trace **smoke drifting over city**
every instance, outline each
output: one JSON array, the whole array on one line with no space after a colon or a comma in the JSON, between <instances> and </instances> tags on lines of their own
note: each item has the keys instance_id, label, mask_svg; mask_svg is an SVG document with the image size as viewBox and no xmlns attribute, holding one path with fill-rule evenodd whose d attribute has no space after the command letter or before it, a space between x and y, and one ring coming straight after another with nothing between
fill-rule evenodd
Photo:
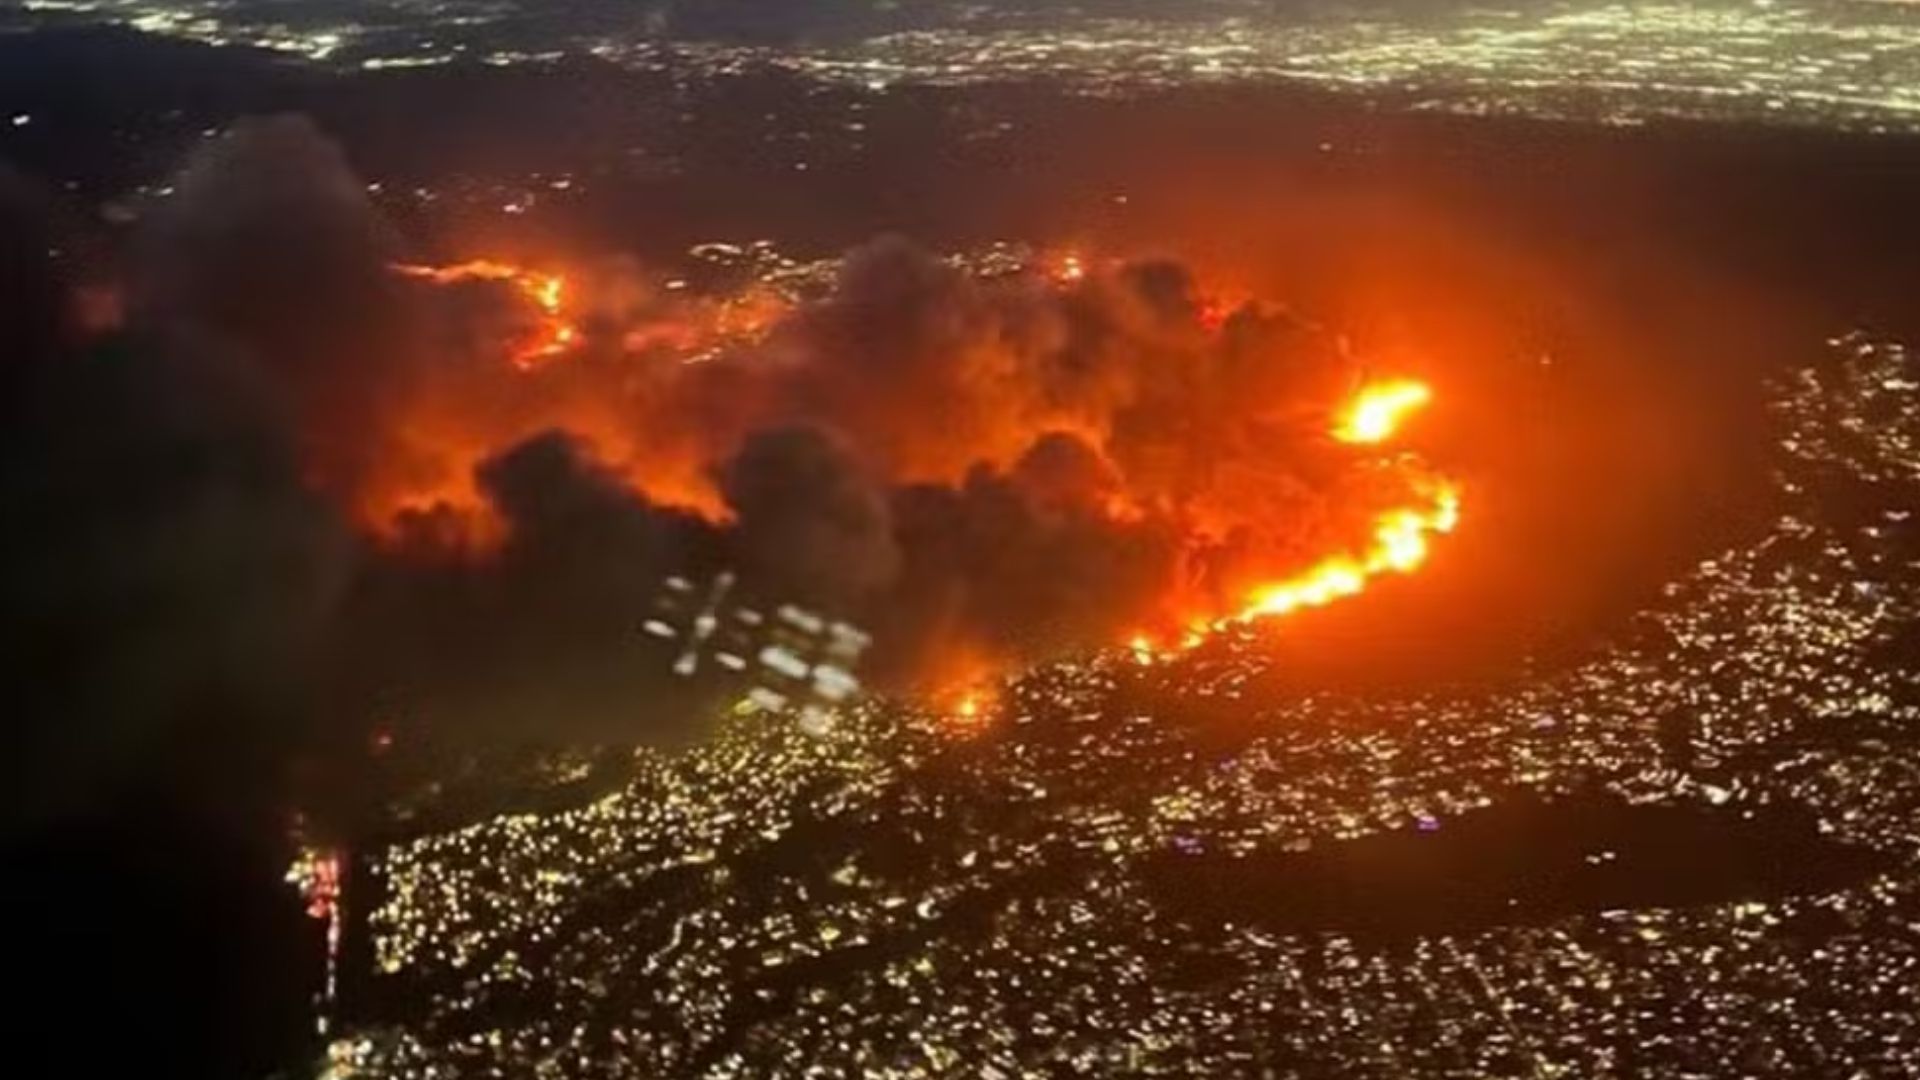
<instances>
[{"instance_id":1,"label":"smoke drifting over city","mask_svg":"<svg viewBox=\"0 0 1920 1080\"><path fill-rule=\"evenodd\" d=\"M61 475L128 491L47 493L55 504L138 518L103 530L131 574L147 559L185 559L299 588L204 590L243 610L181 610L181 625L154 629L176 649L207 642L210 686L306 664L295 684L332 709L551 735L555 725L625 734L667 721L668 707L637 717L635 703L663 677L632 634L666 576L737 571L750 598L807 605L868 627L877 638L868 673L885 686L947 687L1050 653L1180 632L1239 610L1260 583L1299 572L1325 553L1363 548L1380 512L1436 483L1422 465L1329 438L1330 418L1364 373L1334 338L1275 306L1213 298L1190 270L1170 260L1083 267L1076 255L986 278L900 239L879 238L850 253L823 298L697 297L619 260L555 271L551 282L510 269L430 271L396 242L336 146L302 118L251 120L203 146L177 177L175 196L138 228L118 326L75 330L39 374L70 410L45 432L97 467ZM47 518L45 550L61 561L85 557L62 541L68 522ZM48 609L45 617L91 630L86 611Z\"/></svg>"}]
</instances>

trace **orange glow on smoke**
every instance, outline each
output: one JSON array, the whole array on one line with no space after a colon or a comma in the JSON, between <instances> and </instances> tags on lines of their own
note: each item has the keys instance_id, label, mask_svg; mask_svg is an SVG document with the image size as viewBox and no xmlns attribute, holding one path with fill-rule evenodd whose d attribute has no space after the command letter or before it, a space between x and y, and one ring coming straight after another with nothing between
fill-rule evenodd
<instances>
[{"instance_id":1,"label":"orange glow on smoke","mask_svg":"<svg viewBox=\"0 0 1920 1080\"><path fill-rule=\"evenodd\" d=\"M1431 390L1425 383L1409 380L1397 380L1366 386L1341 413L1332 435L1339 441L1356 444L1376 444L1393 437L1405 417L1431 401Z\"/></svg>"},{"instance_id":2,"label":"orange glow on smoke","mask_svg":"<svg viewBox=\"0 0 1920 1080\"><path fill-rule=\"evenodd\" d=\"M414 264L397 264L392 268L398 273L443 285L474 281L491 281L509 283L541 316L536 330L512 348L510 357L514 366L522 370L531 370L565 353L580 342L580 329L566 317L567 281L563 275L543 273L493 260L476 260L442 267Z\"/></svg>"},{"instance_id":3,"label":"orange glow on smoke","mask_svg":"<svg viewBox=\"0 0 1920 1080\"><path fill-rule=\"evenodd\" d=\"M593 462L636 495L722 525L731 518L713 471L750 431L784 416L795 384L876 461L884 483L966 486L977 469L1034 504L1034 529L1107 535L1133 525L1173 550L1164 573L1125 597L1127 624L1073 628L1074 642L1118 641L1137 664L1156 665L1230 627L1326 605L1362 593L1377 576L1417 572L1461 518L1460 486L1391 444L1435 395L1426 383L1404 377L1369 381L1342 402L1345 351L1301 355L1327 360L1329 378L1306 385L1263 374L1288 368L1257 304L1195 282L1191 313L1154 313L1150 330L1127 329L1147 315L1114 299L1130 285L1109 263L1071 252L1044 257L1035 275L940 296L953 313L895 348L951 350L937 368L918 355L913 379L831 374L800 383L814 354L866 348L866 317L753 283L728 295L705 295L599 265L566 263L566 274L485 259L442 266L395 264L395 273L433 286L496 283L485 313L508 307L510 329L482 334L484 363L443 365L397 407L381 462L354 494L361 519L379 538L426 536L484 552L506 535L474 469L520 442L558 429L585 444ZM930 645L915 677L955 731L978 731L996 714L996 674L1024 657L992 640L955 633ZM1033 299L1084 306L1121 328L1096 361L1068 372L1051 352L1071 310L1026 325ZM1085 459L1066 473L1019 473L1023 457L1046 436L1071 438ZM1242 312L1253 347L1242 357L1226 332ZM1293 469L1290 455L1304 448L1329 466L1319 474ZM996 306L994 289L1020 289L1018 305ZM1120 418L1170 421L1122 430ZM1184 363L1158 363L1161 349L1180 351ZM1188 380L1203 388L1216 378L1220 393L1190 393Z\"/></svg>"},{"instance_id":4,"label":"orange glow on smoke","mask_svg":"<svg viewBox=\"0 0 1920 1080\"><path fill-rule=\"evenodd\" d=\"M606 319L609 301L643 288L604 267L549 271L491 258L443 265L391 264L393 273L432 287L456 287L477 282L495 287L517 321L503 333L489 331L482 346L483 364L445 363L432 368L430 377L396 395L383 436L383 454L351 495L355 516L372 536L393 540L426 527L435 538L484 552L506 535L475 473L487 460L532 437L559 430L587 445L594 459L645 499L721 523L729 516L713 484L705 447L687 435L688 426L669 428L662 419L674 412L659 401L657 372L672 365L654 359L689 359L741 340L776 317L772 304L756 298L753 325L743 329L730 304L655 299L642 316L623 311L614 331L590 336L582 327L588 313Z\"/></svg>"}]
</instances>

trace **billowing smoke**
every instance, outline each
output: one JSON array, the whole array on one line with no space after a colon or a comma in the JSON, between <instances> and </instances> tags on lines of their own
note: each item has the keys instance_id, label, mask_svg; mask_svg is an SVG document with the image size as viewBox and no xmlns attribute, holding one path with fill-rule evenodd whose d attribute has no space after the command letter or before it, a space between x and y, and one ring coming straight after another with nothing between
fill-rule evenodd
<instances>
[{"instance_id":1,"label":"billowing smoke","mask_svg":"<svg viewBox=\"0 0 1920 1080\"><path fill-rule=\"evenodd\" d=\"M742 570L766 587L812 606L845 609L895 581L901 558L886 500L835 436L819 428L799 426L762 429L749 436L735 455L720 466L717 475L721 493L735 520L733 551Z\"/></svg>"},{"instance_id":2,"label":"billowing smoke","mask_svg":"<svg viewBox=\"0 0 1920 1080\"><path fill-rule=\"evenodd\" d=\"M746 595L808 605L869 627L877 637L871 670L891 686L940 684L987 668L1235 610L1250 587L1359 540L1405 478L1326 438L1328 416L1358 376L1336 341L1278 308L1221 302L1184 266L1164 261L981 277L901 239L879 239L849 254L825 297L806 303L694 296L619 261L542 273L491 262L445 272L398 248L337 148L300 119L247 122L203 146L133 245L127 325L63 378L113 382L51 391L72 397L42 452L70 456L56 508L93 517L57 524L114 550L48 550L55 562L111 558L117 566L51 567L49 582L88 576L131 590L151 571L182 605L231 605L188 636L258 684L312 686L312 706L361 724L388 717L549 737L653 731L672 713L659 664L634 633L666 576L736 572ZM147 676L178 681L196 668L169 661ZM114 623L98 611L74 614L75 626ZM100 600L142 606L137 592Z\"/></svg>"},{"instance_id":3,"label":"billowing smoke","mask_svg":"<svg viewBox=\"0 0 1920 1080\"><path fill-rule=\"evenodd\" d=\"M44 210L4 222L6 410L0 453L0 494L9 522L0 556L0 594L5 614L6 760L22 770L5 784L7 808L29 820L95 802L116 777L160 754L184 753L183 740L228 746L231 760L243 763L290 743L306 720L313 664L345 578L348 531L302 479L303 464L282 410L283 397L245 341L178 313L156 314L110 338L82 340L69 318L42 229ZM228 795L270 778L240 765Z\"/></svg>"},{"instance_id":4,"label":"billowing smoke","mask_svg":"<svg viewBox=\"0 0 1920 1080\"><path fill-rule=\"evenodd\" d=\"M506 448L477 466L477 481L503 535L481 558L463 548L463 533L441 531L446 522L430 513L414 517L399 536L371 546L356 588L340 618L339 678L352 684L344 699L384 723L403 720L445 731L471 730L545 740L575 735L664 734L682 722L680 697L658 657L645 656L635 630L668 572L701 574L721 566L723 534L694 515L654 504L594 457L591 447L572 434L553 429Z\"/></svg>"},{"instance_id":5,"label":"billowing smoke","mask_svg":"<svg viewBox=\"0 0 1920 1080\"><path fill-rule=\"evenodd\" d=\"M137 238L129 290L130 315L136 326L182 327L242 354L278 407L286 410L307 477L322 489L340 493L360 484L388 449L385 434L396 424L391 409L411 380L409 365L418 358L390 271L391 242L339 149L300 117L247 121L204 145L176 179L174 196L162 204Z\"/></svg>"},{"instance_id":6,"label":"billowing smoke","mask_svg":"<svg viewBox=\"0 0 1920 1080\"><path fill-rule=\"evenodd\" d=\"M1076 436L1056 433L1041 437L1009 472L980 464L959 485L921 484L904 487L896 497L900 542L908 555L906 568L877 617L890 674L908 678L923 672L935 681L962 678L1013 658L1043 656L1092 643L1110 644L1128 629L1150 625L1179 565L1182 538L1170 522L1161 519L1117 520L1108 512L1118 484L1105 463Z\"/></svg>"}]
</instances>

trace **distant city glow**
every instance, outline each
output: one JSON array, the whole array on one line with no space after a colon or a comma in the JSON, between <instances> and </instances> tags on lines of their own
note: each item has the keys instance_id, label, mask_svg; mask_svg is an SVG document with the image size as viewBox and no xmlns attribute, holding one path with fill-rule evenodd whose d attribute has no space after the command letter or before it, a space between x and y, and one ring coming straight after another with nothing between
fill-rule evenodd
<instances>
[{"instance_id":1,"label":"distant city glow","mask_svg":"<svg viewBox=\"0 0 1920 1080\"><path fill-rule=\"evenodd\" d=\"M1541 6L1424 7L1416 18L1381 10L1353 18L1294 17L1262 4L1147 20L1103 17L1035 18L1033 12L923 5L872 31L779 47L694 36L679 40L654 32L610 33L605 24L557 19L524 0L362 0L335 5L331 22L282 23L279 5L194 0L25 0L28 15L109 21L154 34L271 50L314 62L376 70L476 61L498 66L545 64L583 53L641 69L722 77L772 65L877 94L903 84L963 84L1044 79L1097 94L1120 94L1178 85L1257 82L1301 85L1374 98L1409 109L1518 114L1632 125L1663 117L1754 121L1890 131L1920 131L1920 4L1720 0L1704 3L1566 0Z\"/></svg>"}]
</instances>

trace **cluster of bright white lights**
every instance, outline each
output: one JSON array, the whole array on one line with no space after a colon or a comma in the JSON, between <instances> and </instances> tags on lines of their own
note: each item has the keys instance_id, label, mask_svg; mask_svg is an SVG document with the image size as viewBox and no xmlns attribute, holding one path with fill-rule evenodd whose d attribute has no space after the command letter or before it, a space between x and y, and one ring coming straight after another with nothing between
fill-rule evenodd
<instances>
[{"instance_id":1,"label":"cluster of bright white lights","mask_svg":"<svg viewBox=\"0 0 1920 1080\"><path fill-rule=\"evenodd\" d=\"M470 61L501 65L541 63L585 53L639 67L726 76L770 65L877 89L901 83L964 84L1046 78L1100 94L1217 82L1284 82L1361 93L1415 108L1510 113L1634 123L1657 117L1758 120L1901 131L1920 129L1920 9L1906 3L1826 3L1731 0L1703 3L1567 0L1540 6L1475 6L1405 18L1386 10L1363 17L1300 17L1256 2L1224 17L1127 19L953 18L953 10L929 4L907 30L829 43L778 46L663 39L641 19L629 35L544 15L531 0L361 0L335 5L329 18L295 24L278 19L279 5L203 0L26 0L26 9L44 16L108 20L150 32L219 44L241 44L369 70Z\"/></svg>"}]
</instances>

